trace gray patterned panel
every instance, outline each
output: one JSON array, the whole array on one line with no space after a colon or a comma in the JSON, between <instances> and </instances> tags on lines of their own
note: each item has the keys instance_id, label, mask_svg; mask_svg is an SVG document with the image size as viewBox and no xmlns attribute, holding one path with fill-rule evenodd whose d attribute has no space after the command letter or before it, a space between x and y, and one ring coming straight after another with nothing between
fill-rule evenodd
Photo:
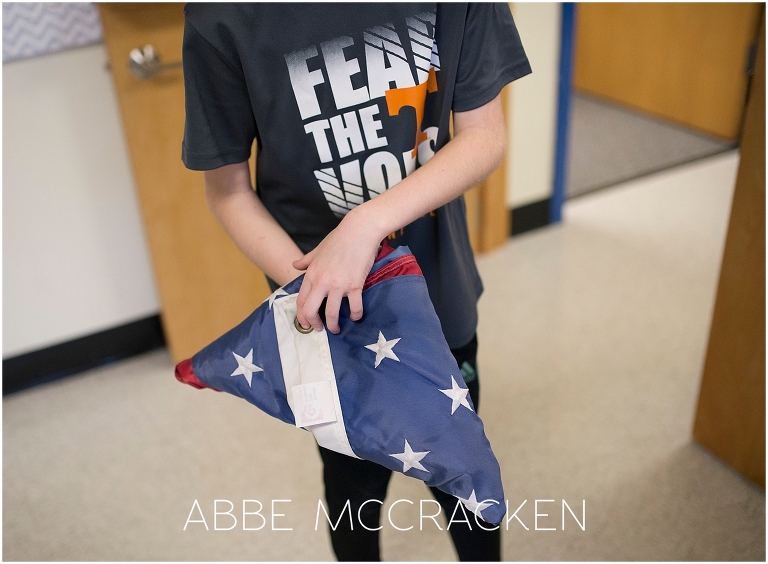
<instances>
[{"instance_id":1,"label":"gray patterned panel","mask_svg":"<svg viewBox=\"0 0 768 564\"><path fill-rule=\"evenodd\" d=\"M5 2L2 7L3 23L3 62L57 51L73 47L102 42L102 31L98 12L94 3L35 3Z\"/></svg>"}]
</instances>

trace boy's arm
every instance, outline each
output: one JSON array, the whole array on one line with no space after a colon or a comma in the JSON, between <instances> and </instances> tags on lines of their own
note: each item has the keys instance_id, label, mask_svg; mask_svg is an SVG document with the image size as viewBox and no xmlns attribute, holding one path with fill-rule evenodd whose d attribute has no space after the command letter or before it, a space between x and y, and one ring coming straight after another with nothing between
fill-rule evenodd
<instances>
[{"instance_id":1,"label":"boy's arm","mask_svg":"<svg viewBox=\"0 0 768 564\"><path fill-rule=\"evenodd\" d=\"M244 162L221 167L213 170L205 171L205 192L208 205L210 209L242 252L268 276L282 286L302 274L291 266L292 262L302 257L303 253L267 210L252 188L248 163Z\"/></svg>"},{"instance_id":2,"label":"boy's arm","mask_svg":"<svg viewBox=\"0 0 768 564\"><path fill-rule=\"evenodd\" d=\"M380 243L386 236L457 197L484 178L499 165L506 150L506 136L500 97L474 110L454 113L454 138L441 149L426 163L396 185L350 211L341 222L313 251L304 255L264 206L253 190L247 162L229 165L205 172L206 197L209 207L242 252L271 278L282 286L307 270L297 301L297 317L302 326L322 330L323 326L319 313L322 302L326 298L326 325L331 332L338 333L338 314L342 298L346 296L350 304L351 320L362 318L362 287L373 263Z\"/></svg>"},{"instance_id":3,"label":"boy's arm","mask_svg":"<svg viewBox=\"0 0 768 564\"><path fill-rule=\"evenodd\" d=\"M351 319L356 320L362 316L362 289L364 281L373 263L380 241L390 233L397 230L457 197L483 179L499 165L506 151L506 133L500 95L493 100L474 110L454 113L454 137L427 162L397 184L376 197L352 209L336 228L312 251L293 263L294 269L307 271L297 299L297 317L302 326L322 330L323 325L319 313L323 299L327 299L325 314L327 328L334 333L339 332L338 313L342 298L346 296L350 303Z\"/></svg>"}]
</instances>

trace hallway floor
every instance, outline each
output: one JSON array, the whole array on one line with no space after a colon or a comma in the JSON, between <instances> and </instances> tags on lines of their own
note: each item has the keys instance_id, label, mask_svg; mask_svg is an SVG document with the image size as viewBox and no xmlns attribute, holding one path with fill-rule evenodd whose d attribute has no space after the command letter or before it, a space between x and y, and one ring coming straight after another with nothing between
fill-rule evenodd
<instances>
[{"instance_id":1,"label":"hallway floor","mask_svg":"<svg viewBox=\"0 0 768 564\"><path fill-rule=\"evenodd\" d=\"M568 149L568 173L566 181L566 197L570 198L646 175L733 149L738 144L717 139L694 130L648 114L583 93L574 92L572 99Z\"/></svg>"},{"instance_id":2,"label":"hallway floor","mask_svg":"<svg viewBox=\"0 0 768 564\"><path fill-rule=\"evenodd\" d=\"M481 416L502 468L510 512L523 505L502 535L506 560L765 560L765 493L692 441L691 433L739 154L731 151L572 200L565 205L565 222L522 235L477 260L487 289L480 302ZM312 436L268 417L240 399L177 384L168 353L159 351L10 396L3 400L3 559L8 560L259 560L333 560L322 512L315 531L318 500L322 498L320 463ZM415 479L395 474L384 510L401 498L415 502L397 504L392 514L396 525L415 528L401 533L384 521L381 556L388 561L455 560L448 534L426 519L419 531L419 499L430 499L426 487ZM243 530L243 500L260 500L267 525L262 530ZM231 530L214 530L214 500L232 501L238 524ZM585 507L585 531L562 505L563 499L580 520ZM218 515L218 528L232 527L233 516ZM256 529L263 522L251 514L244 525ZM201 524L196 499L210 530Z\"/></svg>"}]
</instances>

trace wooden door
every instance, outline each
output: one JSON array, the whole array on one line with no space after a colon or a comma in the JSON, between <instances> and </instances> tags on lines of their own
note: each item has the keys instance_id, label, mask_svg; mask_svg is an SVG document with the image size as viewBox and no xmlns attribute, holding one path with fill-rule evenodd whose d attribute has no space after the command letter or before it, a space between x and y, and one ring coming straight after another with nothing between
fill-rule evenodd
<instances>
[{"instance_id":1,"label":"wooden door","mask_svg":"<svg viewBox=\"0 0 768 564\"><path fill-rule=\"evenodd\" d=\"M170 353L176 362L188 357L243 320L270 293L264 275L243 256L207 209L204 196L203 173L186 170L181 160L181 145L185 119L182 69L166 70L149 80L138 80L130 74L127 64L130 50L150 43L165 62L180 61L183 27L183 4L137 4L100 4L99 9L117 97L161 303L161 316Z\"/></svg>"},{"instance_id":2,"label":"wooden door","mask_svg":"<svg viewBox=\"0 0 768 564\"><path fill-rule=\"evenodd\" d=\"M762 3L579 3L576 21L576 39L574 63L574 86L577 90L629 106L727 140L736 140L739 136L746 97L747 81L746 69L750 51L755 41Z\"/></svg>"},{"instance_id":3,"label":"wooden door","mask_svg":"<svg viewBox=\"0 0 768 564\"><path fill-rule=\"evenodd\" d=\"M766 430L765 426L766 358L765 308L766 258L766 158L765 41L764 20L741 143L741 155L706 358L693 434L694 438L751 480L765 488Z\"/></svg>"}]
</instances>

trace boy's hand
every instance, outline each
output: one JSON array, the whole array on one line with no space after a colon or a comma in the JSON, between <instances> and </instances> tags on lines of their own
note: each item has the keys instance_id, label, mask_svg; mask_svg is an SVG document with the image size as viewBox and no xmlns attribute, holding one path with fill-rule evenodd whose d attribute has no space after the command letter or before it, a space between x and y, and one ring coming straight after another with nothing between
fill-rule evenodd
<instances>
[{"instance_id":1,"label":"boy's hand","mask_svg":"<svg viewBox=\"0 0 768 564\"><path fill-rule=\"evenodd\" d=\"M319 312L323 300L326 299L325 318L327 328L333 333L339 333L338 319L342 298L347 296L350 307L350 318L355 321L361 319L363 313L362 290L366 278L374 262L381 239L376 228L365 219L364 204L349 212L337 227L325 237L317 247L300 259L293 262L293 268L307 271L297 298L297 319L304 328L310 326L319 331L324 328Z\"/></svg>"}]
</instances>

